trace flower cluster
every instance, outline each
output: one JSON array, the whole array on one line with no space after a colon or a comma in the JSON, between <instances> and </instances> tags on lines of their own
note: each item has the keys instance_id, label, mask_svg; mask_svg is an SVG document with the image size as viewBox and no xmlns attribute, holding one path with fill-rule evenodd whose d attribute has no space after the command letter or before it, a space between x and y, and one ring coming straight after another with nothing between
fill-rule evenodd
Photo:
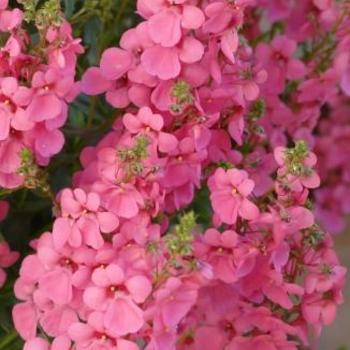
<instances>
[{"instance_id":1,"label":"flower cluster","mask_svg":"<svg viewBox=\"0 0 350 350\"><path fill-rule=\"evenodd\" d=\"M113 107L126 109L123 117L116 120L111 131L96 146L84 149L81 155L82 170L75 174L73 188L61 191L57 198L59 209L51 232L46 232L31 244L35 252L24 259L14 291L20 302L12 311L16 328L26 342L25 350L111 350L200 350L301 349L310 349L324 327L334 320L337 307L341 303L346 270L340 264L333 249L331 236L320 228L313 217L311 192L320 185L320 178L314 169L318 157L310 150L318 140L312 135L320 117L322 107L347 91L346 75L349 59L347 55L346 4L335 1L303 1L302 5L290 2L278 7L277 1L251 0L172 1L164 0L138 0L136 9L145 20L122 36L119 48L110 48L103 53L100 66L89 68L82 80L82 90L90 95L106 94L106 99ZM202 218L205 210L210 218Z\"/></svg>"},{"instance_id":2,"label":"flower cluster","mask_svg":"<svg viewBox=\"0 0 350 350\"><path fill-rule=\"evenodd\" d=\"M15 306L13 313L16 328L26 341L26 349L92 349L99 346L105 349L202 349L210 341L210 350L250 348L254 345L293 349L310 345L308 335L311 329L317 337L323 327L334 320L336 307L341 303L345 271L340 265L333 250L331 238L316 225L313 214L308 208L308 193L317 178L313 169L315 157L302 142L290 149L276 149L275 156L279 166L274 191L268 196L254 196L254 183L246 172L237 168L209 170L207 179L213 212L213 226L203 230L192 211L176 217L176 199L190 198L179 190L178 181L166 180L177 167L184 167L182 178L187 173L186 154L178 156L179 146L176 141L163 143L163 118L144 107L136 115L129 113L116 122L115 129L94 148L86 148L81 157L84 170L75 174L76 189L65 189L59 195L60 213L54 223L52 233L48 232L32 243L36 253L25 258L15 288L16 296L23 302ZM55 340L51 345L39 336L39 328ZM293 168L304 169L309 169L295 174ZM189 159L195 159L193 150ZM184 139L191 144L189 136Z\"/></svg>"},{"instance_id":3,"label":"flower cluster","mask_svg":"<svg viewBox=\"0 0 350 350\"><path fill-rule=\"evenodd\" d=\"M4 269L9 267L15 263L18 259L20 255L16 252L11 251L9 246L8 243L2 240L1 233L0 235L0 289L3 287L6 281L6 273ZM8 213L9 207L8 203L5 201L0 201L0 222L4 220L6 217Z\"/></svg>"},{"instance_id":4,"label":"flower cluster","mask_svg":"<svg viewBox=\"0 0 350 350\"><path fill-rule=\"evenodd\" d=\"M350 140L350 130L347 122L348 116L349 102L343 95L331 101L324 113L324 117L321 121L318 128L319 132L316 139L315 150L319 156L318 170L322 177L322 188L318 189L315 194L316 198L316 215L318 219L327 230L337 233L344 231L346 227L345 216L350 213L350 204L348 198L350 175L349 163L347 160L347 151Z\"/></svg>"},{"instance_id":5,"label":"flower cluster","mask_svg":"<svg viewBox=\"0 0 350 350\"><path fill-rule=\"evenodd\" d=\"M21 165L21 152L26 149L31 151L37 164L41 166L47 165L51 157L56 154L62 149L64 142L63 133L59 130L66 122L68 115L68 105L75 97L80 90L79 85L74 79L75 75L76 58L82 51L79 39L73 39L71 25L62 18L44 26L42 22L38 29L40 38L39 43L32 42L23 22L23 13L19 9L7 10L8 1L0 1L0 31L4 32L6 40L0 51L0 187L14 188L23 184L24 178L18 171Z\"/></svg>"}]
</instances>

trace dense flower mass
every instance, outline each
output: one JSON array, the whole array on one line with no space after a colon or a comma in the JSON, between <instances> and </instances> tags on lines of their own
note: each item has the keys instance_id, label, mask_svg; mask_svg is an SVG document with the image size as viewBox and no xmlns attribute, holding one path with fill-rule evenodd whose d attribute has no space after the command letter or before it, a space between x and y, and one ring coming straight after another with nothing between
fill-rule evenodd
<instances>
[{"instance_id":1,"label":"dense flower mass","mask_svg":"<svg viewBox=\"0 0 350 350\"><path fill-rule=\"evenodd\" d=\"M327 118L321 120L318 127L319 131L319 135L316 140L315 149L319 155L318 170L322 177L322 188L318 189L316 193L316 214L319 220L326 228L332 232L341 233L345 228L345 215L350 213L350 203L348 202L349 178L350 171L347 159L347 151L350 140L350 129L346 122L348 114L349 101L342 95L332 100L329 106L329 110L325 111Z\"/></svg>"},{"instance_id":2,"label":"dense flower mass","mask_svg":"<svg viewBox=\"0 0 350 350\"><path fill-rule=\"evenodd\" d=\"M350 56L349 6L346 2L306 0L301 2L254 0L137 0L137 10L144 20L122 35L119 47L108 48L102 55L99 67L90 67L81 80L82 91L90 95L105 94L108 104L123 111L123 116L116 119L111 130L96 146L85 148L81 155L82 169L75 174L72 188L62 190L57 197L56 217L51 232L46 232L31 243L34 253L24 258L14 289L19 302L13 309L14 325L25 342L24 350L190 350L313 349L324 327L334 321L337 308L341 303L346 271L335 254L331 235L322 229L321 223L332 232L342 227L342 216L350 207L342 192L349 181L346 158L339 149L347 146L346 116ZM30 87L22 87L14 74L1 81L4 96L4 144L10 144L15 156L23 145L6 130L16 129L17 122L32 123L28 131L35 142L33 150L41 165L62 147L55 136L66 119L67 104L75 94L74 64L81 45L71 37L68 23L63 22L57 29L48 29L49 64L34 65L39 71L29 73ZM7 184L17 179L14 165L6 174ZM66 45L53 50L55 40L63 37ZM41 144L41 131L50 139ZM24 141L28 132L20 129ZM317 190L322 179L326 187ZM0 167L10 164L0 159Z\"/></svg>"},{"instance_id":3,"label":"dense flower mass","mask_svg":"<svg viewBox=\"0 0 350 350\"><path fill-rule=\"evenodd\" d=\"M7 10L8 1L0 1L0 31L7 33L6 40L0 51L0 186L6 188L15 188L23 184L24 178L20 171L23 150L30 150L34 157L36 163L42 166L47 165L51 157L55 155L62 149L64 142L64 134L59 130L65 123L68 116L68 105L80 91L79 84L74 81L77 55L83 51L79 40L73 38L71 25L62 18L55 24L50 23L40 28L39 33L41 39L39 43L31 43L31 38L22 25L23 14L19 9Z\"/></svg>"}]
</instances>

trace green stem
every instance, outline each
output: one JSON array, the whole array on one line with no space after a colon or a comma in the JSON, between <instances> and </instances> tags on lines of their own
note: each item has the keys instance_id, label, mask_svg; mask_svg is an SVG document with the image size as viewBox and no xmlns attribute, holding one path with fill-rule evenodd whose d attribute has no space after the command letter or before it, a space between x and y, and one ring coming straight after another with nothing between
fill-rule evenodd
<instances>
[{"instance_id":1,"label":"green stem","mask_svg":"<svg viewBox=\"0 0 350 350\"><path fill-rule=\"evenodd\" d=\"M94 96L91 98L91 102L90 104L88 117L87 124L87 128L90 129L92 127L95 114L97 105L97 98L98 97Z\"/></svg>"},{"instance_id":2,"label":"green stem","mask_svg":"<svg viewBox=\"0 0 350 350\"><path fill-rule=\"evenodd\" d=\"M114 23L118 23L122 18L124 14L124 12L127 7L129 0L123 0L118 12L116 15Z\"/></svg>"},{"instance_id":3,"label":"green stem","mask_svg":"<svg viewBox=\"0 0 350 350\"><path fill-rule=\"evenodd\" d=\"M7 190L5 189L0 189L0 198L5 197L12 194L13 193L18 189Z\"/></svg>"},{"instance_id":4,"label":"green stem","mask_svg":"<svg viewBox=\"0 0 350 350\"><path fill-rule=\"evenodd\" d=\"M18 334L14 330L7 334L0 343L0 350L9 350L9 347L8 347L14 340L18 338Z\"/></svg>"}]
</instances>

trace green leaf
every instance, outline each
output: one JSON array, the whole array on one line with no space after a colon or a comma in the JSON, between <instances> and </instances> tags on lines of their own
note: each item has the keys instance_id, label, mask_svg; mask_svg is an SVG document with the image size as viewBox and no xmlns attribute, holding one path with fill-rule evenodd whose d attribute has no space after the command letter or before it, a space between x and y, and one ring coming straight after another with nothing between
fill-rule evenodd
<instances>
[{"instance_id":1,"label":"green leaf","mask_svg":"<svg viewBox=\"0 0 350 350\"><path fill-rule=\"evenodd\" d=\"M66 18L68 19L73 15L75 7L75 3L77 3L73 0L65 0L63 1L64 5L64 13Z\"/></svg>"},{"instance_id":2,"label":"green leaf","mask_svg":"<svg viewBox=\"0 0 350 350\"><path fill-rule=\"evenodd\" d=\"M13 330L3 337L2 338L0 341L0 350L20 350L22 347L22 342L19 337L16 331L14 330Z\"/></svg>"}]
</instances>

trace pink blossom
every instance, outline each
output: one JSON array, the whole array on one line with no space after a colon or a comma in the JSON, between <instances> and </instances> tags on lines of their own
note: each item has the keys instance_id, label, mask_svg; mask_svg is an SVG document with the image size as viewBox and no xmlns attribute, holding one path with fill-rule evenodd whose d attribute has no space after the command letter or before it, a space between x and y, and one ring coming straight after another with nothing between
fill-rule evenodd
<instances>
[{"instance_id":1,"label":"pink blossom","mask_svg":"<svg viewBox=\"0 0 350 350\"><path fill-rule=\"evenodd\" d=\"M270 45L263 43L257 47L256 54L260 61L268 72L268 83L267 89L271 91L279 93L279 92L283 91L285 84L285 79L294 80L300 79L306 74L307 70L303 62L293 57L297 47L296 42L284 36L279 36L274 38Z\"/></svg>"},{"instance_id":2,"label":"pink blossom","mask_svg":"<svg viewBox=\"0 0 350 350\"><path fill-rule=\"evenodd\" d=\"M97 249L103 246L103 242L102 233L110 233L118 227L119 223L118 218L113 214L99 209L100 201L98 194L94 193L90 193L86 194L83 190L79 189L72 191L67 189L63 191L61 195L62 215L63 217L56 220L53 229L53 237L55 244L58 249L62 248L67 242L73 247L80 247L82 243Z\"/></svg>"},{"instance_id":3,"label":"pink blossom","mask_svg":"<svg viewBox=\"0 0 350 350\"><path fill-rule=\"evenodd\" d=\"M277 147L274 152L275 159L280 166L283 166L279 171L279 175L282 176L287 175L287 181L290 186L294 189L300 191L303 186L307 188L315 188L319 187L320 183L320 179L317 173L312 169L316 165L317 159L315 153L309 152L306 158L302 161L302 165L306 167L307 172L304 176L303 174L299 175L289 174L285 162L285 156L286 148L282 147Z\"/></svg>"},{"instance_id":4,"label":"pink blossom","mask_svg":"<svg viewBox=\"0 0 350 350\"><path fill-rule=\"evenodd\" d=\"M220 219L222 221L228 224L235 224L239 216L248 220L256 219L259 214L259 210L257 206L247 198L251 193L253 191L254 185L253 181L248 178L248 174L244 171L236 169L231 169L227 171L219 168L211 178L210 177L209 185L211 192L211 201L214 210Z\"/></svg>"},{"instance_id":5,"label":"pink blossom","mask_svg":"<svg viewBox=\"0 0 350 350\"><path fill-rule=\"evenodd\" d=\"M216 1L162 0L138 0L136 6L144 21L123 33L119 47L107 48L98 67L88 68L81 82L83 92L92 95L105 94L107 102L120 111L111 129L96 145L87 147L81 154L81 170L74 174L72 188L63 190L58 194L52 233L46 232L31 243L33 253L25 257L14 290L20 302L13 310L14 323L28 349L53 350L136 350L140 347L150 350L253 349L291 349L313 347L324 325L331 323L343 299L342 292L346 271L338 262L330 236L317 225L311 204L315 201L316 212L324 221L338 226L343 214L350 212L347 191L350 175L345 149L349 142L347 103L340 89L348 66L348 19L341 17L345 4L311 0L303 3L258 0ZM30 147L38 164L46 165L63 145L63 136L59 130L66 122L67 106L80 90L74 79L77 55L82 51L79 40L73 39L70 25L65 21L61 26L49 28L45 34L44 62L40 57L27 57L25 45L14 29L0 54L2 121L0 148L0 184L14 187L24 181L15 173L22 162L18 154L23 147ZM307 139L315 154L299 140L294 148L287 148L291 140ZM321 177L327 188L312 192L320 183ZM336 32L328 43L330 28ZM38 328L46 340L37 337ZM316 174L316 155L320 159Z\"/></svg>"},{"instance_id":6,"label":"pink blossom","mask_svg":"<svg viewBox=\"0 0 350 350\"><path fill-rule=\"evenodd\" d=\"M161 152L168 153L172 151L177 147L178 141L175 136L165 132L160 131L163 129L164 123L162 116L157 114L153 114L151 110L147 107L144 107L139 110L137 117L129 113L123 116L123 120L124 124L129 131L133 134L137 134L141 133L146 135L150 135L158 139L158 147Z\"/></svg>"}]
</instances>

